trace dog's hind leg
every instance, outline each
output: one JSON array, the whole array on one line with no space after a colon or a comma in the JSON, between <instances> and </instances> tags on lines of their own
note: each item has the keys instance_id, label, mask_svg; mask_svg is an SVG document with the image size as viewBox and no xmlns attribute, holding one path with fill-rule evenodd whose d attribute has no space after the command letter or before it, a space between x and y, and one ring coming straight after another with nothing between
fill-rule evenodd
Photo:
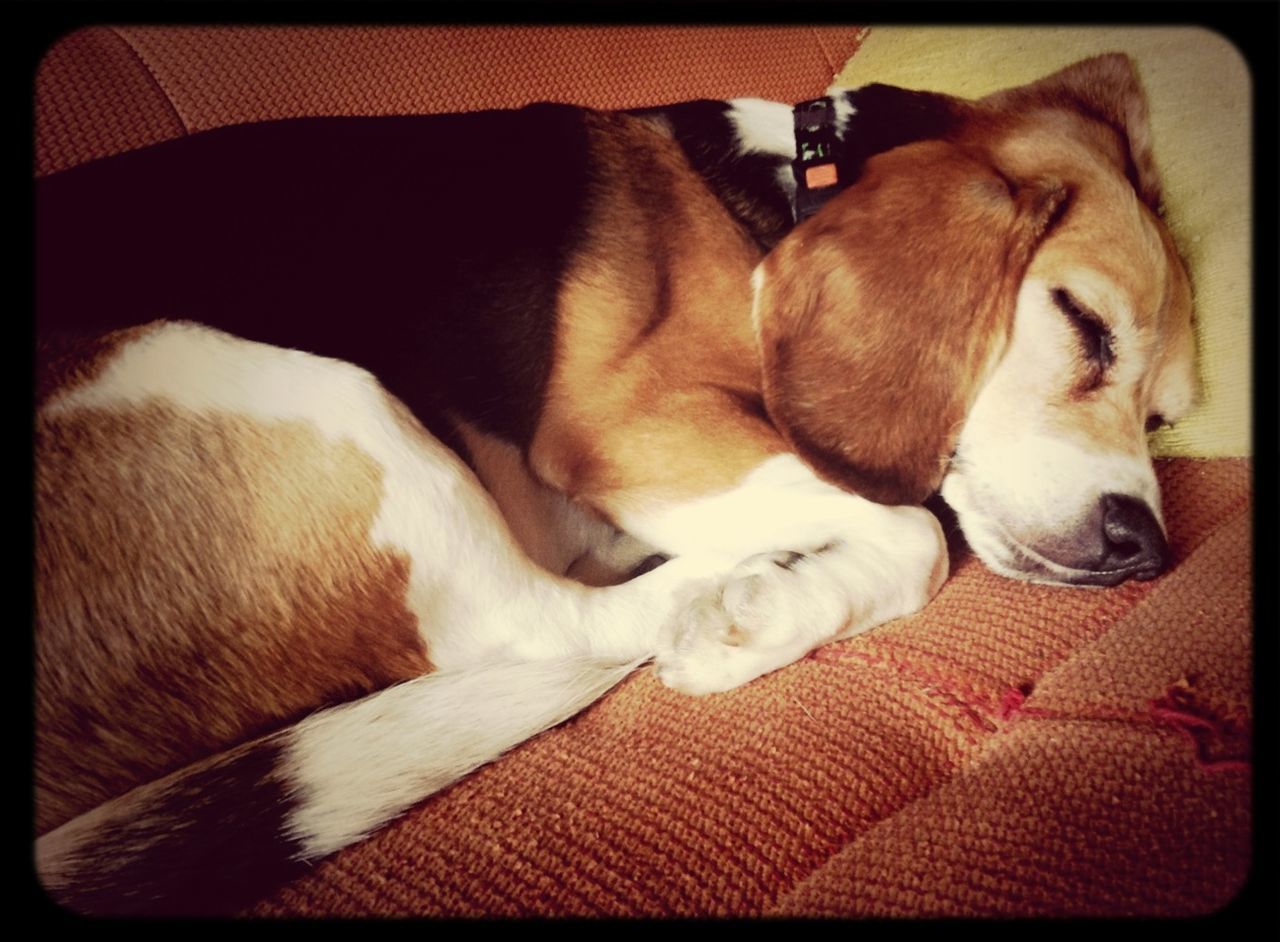
<instances>
[{"instance_id":1,"label":"dog's hind leg","mask_svg":"<svg viewBox=\"0 0 1280 942\"><path fill-rule=\"evenodd\" d=\"M250 446L204 441L204 417L228 416L255 429L253 441L271 442L291 429L307 429L310 443L355 450L370 467L379 494L370 525L357 550L392 554L408 568L403 604L414 617L432 665L441 670L501 659L599 655L628 660L650 653L674 588L710 569L689 561L661 568L623 585L594 590L534 564L522 549L495 502L461 460L434 437L368 373L349 364L246 341L190 324L163 324L123 347L92 382L68 392L41 410L47 425L86 414L131 415L150 404L163 406L163 419L222 456L218 468L235 467ZM235 531L235 554L263 559L263 568L280 555L308 558L316 582L330 578L329 565L311 533L329 515L349 512L341 502L345 469L331 461L301 471L298 461L271 470L272 478L310 476L297 485L295 514L254 512ZM166 492L169 503L182 499L192 506L209 504L213 473L238 480L261 469L230 474L200 466L192 468ZM230 502L245 497L219 481L226 504L216 515L232 514ZM140 442L133 463L177 460L167 456L153 458ZM174 537L187 540L205 524L191 524ZM192 547L192 555L214 561L203 547ZM130 493L108 495L113 500L134 500ZM242 592L242 584L228 578L220 581ZM180 485L191 494L173 492Z\"/></svg>"},{"instance_id":2,"label":"dog's hind leg","mask_svg":"<svg viewBox=\"0 0 1280 942\"><path fill-rule=\"evenodd\" d=\"M40 412L41 554L39 797L52 828L35 845L39 878L55 899L80 913L200 914L233 912L313 861L361 837L476 767L590 704L655 650L662 623L710 568L691 559L675 560L622 585L596 589L552 574L527 559L473 474L363 371L339 362L243 341L193 325L169 324L123 342L89 379L51 399ZM285 716L332 701L347 688L307 676L315 661L354 685L382 631L367 631L377 605L387 608L437 670L416 678L401 664L397 685L315 714L288 729L207 758L211 751L246 738L245 729L278 729ZM77 615L129 626L106 664L70 630ZM176 772L144 784L127 757L108 753L86 764L84 725L115 748ZM101 778L112 760L117 775L92 811L81 792L59 802L52 797L60 778ZM185 745L208 726L218 737L183 758L158 754L157 739ZM54 537L72 527L77 513L87 517L92 533L114 536L67 545ZM108 695L82 709L77 677L91 677ZM340 565L354 557L369 562L365 582L352 579ZM132 608L109 611L103 585L115 586ZM220 671L190 668L193 647L203 668L217 656ZM282 691L298 695L283 708L268 706ZM143 712L138 700L155 693L157 708ZM166 684L138 684L138 678L165 677Z\"/></svg>"}]
</instances>

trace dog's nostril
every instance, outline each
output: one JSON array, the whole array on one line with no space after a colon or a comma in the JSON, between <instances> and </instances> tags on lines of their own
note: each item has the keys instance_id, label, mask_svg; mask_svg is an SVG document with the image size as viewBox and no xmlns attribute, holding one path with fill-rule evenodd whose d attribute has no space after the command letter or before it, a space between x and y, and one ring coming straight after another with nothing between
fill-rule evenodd
<instances>
[{"instance_id":1,"label":"dog's nostril","mask_svg":"<svg viewBox=\"0 0 1280 942\"><path fill-rule=\"evenodd\" d=\"M1161 573L1168 566L1169 548L1162 529L1154 514L1145 502L1125 495L1107 494L1102 497L1102 528L1106 549L1100 570L1122 572L1127 578L1150 579Z\"/></svg>"}]
</instances>

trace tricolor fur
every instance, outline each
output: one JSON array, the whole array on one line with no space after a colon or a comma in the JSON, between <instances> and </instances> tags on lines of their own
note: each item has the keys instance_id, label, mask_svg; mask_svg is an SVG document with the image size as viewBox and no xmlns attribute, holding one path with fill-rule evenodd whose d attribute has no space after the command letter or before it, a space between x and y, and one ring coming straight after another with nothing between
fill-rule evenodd
<instances>
[{"instance_id":1,"label":"tricolor fur","mask_svg":"<svg viewBox=\"0 0 1280 942\"><path fill-rule=\"evenodd\" d=\"M1144 430L1186 413L1195 398L1189 283L1163 223L1142 95L1128 59L1109 55L976 102L876 86L836 96L846 190L803 225L792 226L791 107L746 99L613 114L557 105L467 115L299 120L223 129L83 166L42 181L37 192L37 869L52 896L78 912L231 912L509 748L580 710L649 657L664 683L695 694L725 690L927 604L947 576L946 540L922 500L941 490L978 555L1015 578L1096 585L1155 576L1170 563Z\"/></svg>"}]
</instances>

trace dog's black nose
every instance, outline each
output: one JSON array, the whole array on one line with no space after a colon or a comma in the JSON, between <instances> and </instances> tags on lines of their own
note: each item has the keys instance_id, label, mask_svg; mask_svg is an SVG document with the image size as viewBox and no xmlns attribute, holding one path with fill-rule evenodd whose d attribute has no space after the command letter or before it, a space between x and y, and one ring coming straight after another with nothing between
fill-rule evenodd
<instances>
[{"instance_id":1,"label":"dog's black nose","mask_svg":"<svg viewBox=\"0 0 1280 942\"><path fill-rule=\"evenodd\" d=\"M1116 583L1129 578L1144 580L1153 579L1167 568L1170 556L1168 544L1161 527L1150 507L1143 501L1122 494L1106 494L1101 498L1102 530L1104 553L1096 568L1099 573L1113 578Z\"/></svg>"}]
</instances>

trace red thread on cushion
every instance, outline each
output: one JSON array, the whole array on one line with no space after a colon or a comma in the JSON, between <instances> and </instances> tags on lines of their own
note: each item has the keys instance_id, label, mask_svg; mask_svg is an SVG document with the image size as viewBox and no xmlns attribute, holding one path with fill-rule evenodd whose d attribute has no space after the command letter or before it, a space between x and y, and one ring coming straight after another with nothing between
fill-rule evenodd
<instances>
[{"instance_id":1,"label":"red thread on cushion","mask_svg":"<svg viewBox=\"0 0 1280 942\"><path fill-rule=\"evenodd\" d=\"M1171 727L1183 736L1193 747L1197 764L1202 770L1213 773L1250 771L1251 767L1251 721L1242 707L1224 715L1196 701L1190 687L1194 686L1195 677L1186 682L1171 687L1163 698L1151 702L1149 714L1153 721Z\"/></svg>"},{"instance_id":2,"label":"red thread on cushion","mask_svg":"<svg viewBox=\"0 0 1280 942\"><path fill-rule=\"evenodd\" d=\"M913 662L905 659L863 650L853 644L835 644L816 649L809 654L809 658L825 663L837 663L845 661L853 661L870 666L888 667L903 677L921 682L932 687L945 687L956 696L964 697L967 704L991 712L992 698L989 692L979 690L955 676L924 668Z\"/></svg>"},{"instance_id":3,"label":"red thread on cushion","mask_svg":"<svg viewBox=\"0 0 1280 942\"><path fill-rule=\"evenodd\" d=\"M1251 767L1250 747L1251 724L1243 707L1224 715L1197 703L1191 689L1199 678L1193 675L1170 687L1163 698L1150 702L1147 712L1107 708L1065 711L1025 706L1035 686L1030 682L1006 688L992 705L991 697L940 673L923 669L908 661L842 645L835 645L817 649L809 654L811 658L825 663L856 662L872 666L890 667L901 676L924 683L928 695L962 711L956 718L958 728L969 726L985 733L996 733L998 728L992 720L1007 724L1024 718L1103 722L1172 727L1192 744L1197 767L1209 772L1248 771Z\"/></svg>"},{"instance_id":4,"label":"red thread on cushion","mask_svg":"<svg viewBox=\"0 0 1280 942\"><path fill-rule=\"evenodd\" d=\"M997 717L1002 721L1007 721L1024 707L1027 696L1020 687L1009 688L1001 697Z\"/></svg>"},{"instance_id":5,"label":"red thread on cushion","mask_svg":"<svg viewBox=\"0 0 1280 942\"><path fill-rule=\"evenodd\" d=\"M1248 771L1251 767L1250 747L1251 723L1242 708L1222 717L1194 701L1187 686L1179 684L1170 688L1164 697L1150 702L1147 712L1102 709L1094 711L1061 711L1025 707L1028 691L1024 688L1010 688L1001 696L998 718L1006 722L1021 717L1063 720L1113 722L1142 725L1149 724L1172 727L1192 745L1196 766L1209 773Z\"/></svg>"}]
</instances>

